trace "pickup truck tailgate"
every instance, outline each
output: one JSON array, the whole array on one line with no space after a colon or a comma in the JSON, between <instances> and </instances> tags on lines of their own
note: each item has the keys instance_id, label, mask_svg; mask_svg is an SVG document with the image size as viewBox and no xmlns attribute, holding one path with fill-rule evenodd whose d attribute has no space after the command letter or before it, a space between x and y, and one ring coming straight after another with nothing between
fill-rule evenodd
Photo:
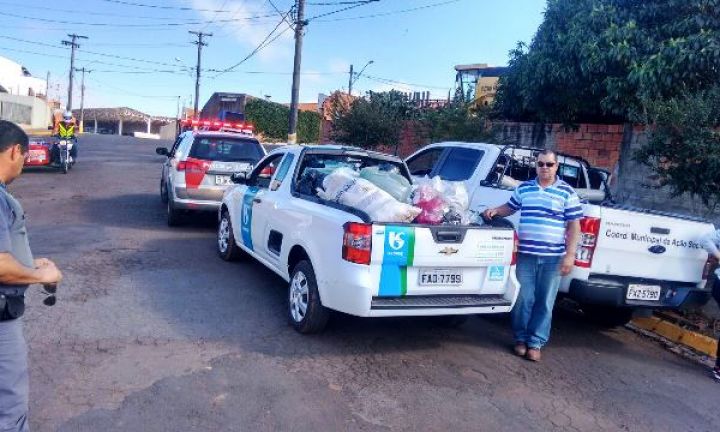
<instances>
[{"instance_id":1,"label":"pickup truck tailgate","mask_svg":"<svg viewBox=\"0 0 720 432\"><path fill-rule=\"evenodd\" d=\"M495 295L502 296L506 293L512 265L514 242L514 234L511 229L480 227L468 227L408 225L373 225L373 246L371 264L381 275L376 297L430 296L441 295Z\"/></svg>"},{"instance_id":2,"label":"pickup truck tailgate","mask_svg":"<svg viewBox=\"0 0 720 432\"><path fill-rule=\"evenodd\" d=\"M660 280L699 283L702 279L703 267L707 258L707 254L700 245L701 238L714 230L711 224L692 220L609 207L601 207L601 221L598 237L598 242L591 268L592 273L605 274Z\"/></svg>"}]
</instances>

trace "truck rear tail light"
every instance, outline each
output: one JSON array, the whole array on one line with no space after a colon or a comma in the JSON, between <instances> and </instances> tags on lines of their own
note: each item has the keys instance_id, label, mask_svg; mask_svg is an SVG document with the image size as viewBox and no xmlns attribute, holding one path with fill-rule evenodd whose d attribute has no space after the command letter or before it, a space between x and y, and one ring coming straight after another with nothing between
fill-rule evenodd
<instances>
[{"instance_id":1,"label":"truck rear tail light","mask_svg":"<svg viewBox=\"0 0 720 432\"><path fill-rule=\"evenodd\" d=\"M594 252L596 247L600 228L601 218L585 217L580 220L581 233L576 252L575 266L583 268L591 268Z\"/></svg>"},{"instance_id":2,"label":"truck rear tail light","mask_svg":"<svg viewBox=\"0 0 720 432\"><path fill-rule=\"evenodd\" d=\"M709 256L705 263L704 268L703 266L702 280L707 280L715 269L716 269L718 265L718 261L713 256Z\"/></svg>"},{"instance_id":3,"label":"truck rear tail light","mask_svg":"<svg viewBox=\"0 0 720 432\"><path fill-rule=\"evenodd\" d=\"M512 254L511 265L516 265L517 261L517 257L519 244L519 239L518 235L516 231L513 231L513 250Z\"/></svg>"},{"instance_id":4,"label":"truck rear tail light","mask_svg":"<svg viewBox=\"0 0 720 432\"><path fill-rule=\"evenodd\" d=\"M369 224L349 222L344 225L344 232L342 254L344 260L358 264L362 264L366 265L370 264L372 248L372 225Z\"/></svg>"},{"instance_id":5,"label":"truck rear tail light","mask_svg":"<svg viewBox=\"0 0 720 432\"><path fill-rule=\"evenodd\" d=\"M185 173L186 184L188 188L198 188L210 166L210 162L203 160L189 157L184 161L178 162L176 169L179 171L184 171Z\"/></svg>"}]
</instances>

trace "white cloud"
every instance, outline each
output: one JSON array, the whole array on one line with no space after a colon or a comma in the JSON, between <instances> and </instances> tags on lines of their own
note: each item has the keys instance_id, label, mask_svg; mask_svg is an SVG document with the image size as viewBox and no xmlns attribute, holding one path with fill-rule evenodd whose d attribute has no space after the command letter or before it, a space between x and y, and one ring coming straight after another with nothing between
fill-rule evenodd
<instances>
[{"instance_id":1,"label":"white cloud","mask_svg":"<svg viewBox=\"0 0 720 432\"><path fill-rule=\"evenodd\" d=\"M280 20L280 16L276 14L271 17L245 20L240 18L275 14L275 11L265 7L267 1L263 0L224 1L220 0L192 0L192 7L196 9L202 20L207 21L216 21L205 30L218 34L229 34L240 44L248 49L247 54L259 46ZM262 61L268 61L289 57L292 53L293 31L289 29L287 24L283 23L269 40L274 38L281 32L285 31L278 39L268 45L255 55ZM230 10L230 13L216 13L211 10ZM237 21L227 22L222 20L234 19Z\"/></svg>"}]
</instances>

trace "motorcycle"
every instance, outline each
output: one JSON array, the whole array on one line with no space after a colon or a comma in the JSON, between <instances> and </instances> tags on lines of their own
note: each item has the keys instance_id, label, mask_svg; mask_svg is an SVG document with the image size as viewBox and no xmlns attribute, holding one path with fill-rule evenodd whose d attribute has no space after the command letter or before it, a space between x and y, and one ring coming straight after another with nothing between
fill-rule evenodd
<instances>
[{"instance_id":1,"label":"motorcycle","mask_svg":"<svg viewBox=\"0 0 720 432\"><path fill-rule=\"evenodd\" d=\"M70 139L61 139L58 143L58 148L59 158L58 163L60 167L64 174L67 174L74 164L74 160L71 156L71 151L74 144L74 140Z\"/></svg>"}]
</instances>

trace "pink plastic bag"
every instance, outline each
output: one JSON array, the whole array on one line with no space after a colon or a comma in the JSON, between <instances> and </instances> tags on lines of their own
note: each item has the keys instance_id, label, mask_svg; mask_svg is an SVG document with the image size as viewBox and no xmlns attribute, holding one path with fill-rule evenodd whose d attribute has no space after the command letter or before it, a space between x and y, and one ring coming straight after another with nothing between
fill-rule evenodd
<instances>
[{"instance_id":1,"label":"pink plastic bag","mask_svg":"<svg viewBox=\"0 0 720 432\"><path fill-rule=\"evenodd\" d=\"M421 184L413 193L412 199L414 206L420 208L422 211L415 221L416 223L427 224L440 224L443 219L445 211L445 202L438 192L429 184Z\"/></svg>"}]
</instances>

